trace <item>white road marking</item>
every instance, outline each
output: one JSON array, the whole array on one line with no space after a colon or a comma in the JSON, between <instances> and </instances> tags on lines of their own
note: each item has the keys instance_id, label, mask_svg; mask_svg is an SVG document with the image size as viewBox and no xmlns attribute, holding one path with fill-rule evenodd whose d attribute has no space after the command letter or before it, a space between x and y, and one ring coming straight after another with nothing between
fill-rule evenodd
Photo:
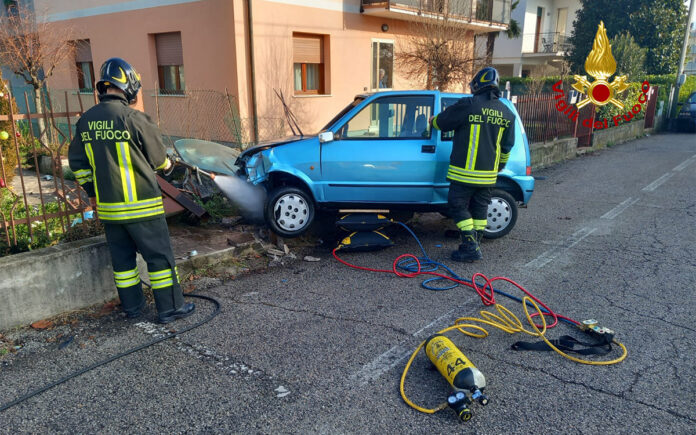
<instances>
[{"instance_id":1,"label":"white road marking","mask_svg":"<svg viewBox=\"0 0 696 435\"><path fill-rule=\"evenodd\" d=\"M600 219L609 219L609 220L613 219L638 201L640 199L634 198L629 198L619 204L611 210L603 215L602 215Z\"/></svg>"},{"instance_id":2,"label":"white road marking","mask_svg":"<svg viewBox=\"0 0 696 435\"><path fill-rule=\"evenodd\" d=\"M525 266L534 269L539 269L555 259L562 254L566 252L585 238L598 229L585 227L577 231L567 239L560 245L550 250L543 253L535 259L527 263Z\"/></svg>"},{"instance_id":3,"label":"white road marking","mask_svg":"<svg viewBox=\"0 0 696 435\"><path fill-rule=\"evenodd\" d=\"M349 378L359 386L364 386L369 382L378 378L385 373L390 370L410 355L413 351L413 349L409 349L402 345L396 345L391 348L363 367Z\"/></svg>"},{"instance_id":4,"label":"white road marking","mask_svg":"<svg viewBox=\"0 0 696 435\"><path fill-rule=\"evenodd\" d=\"M450 311L434 320L427 325L422 328L414 333L413 334L414 337L418 337L420 335L425 331L446 318L451 316L454 312L457 309L451 309Z\"/></svg>"},{"instance_id":5,"label":"white road marking","mask_svg":"<svg viewBox=\"0 0 696 435\"><path fill-rule=\"evenodd\" d=\"M644 191L653 191L657 189L658 187L675 175L674 172L670 172L663 175L642 189Z\"/></svg>"},{"instance_id":6,"label":"white road marking","mask_svg":"<svg viewBox=\"0 0 696 435\"><path fill-rule=\"evenodd\" d=\"M413 352L415 348L408 348L403 344L399 344L392 347L364 366L357 372L349 377L352 381L361 387L371 381L377 379L410 356ZM427 333L430 334L429 330L434 326L452 315L456 309L455 308L442 315L414 333L412 337L418 337Z\"/></svg>"},{"instance_id":7,"label":"white road marking","mask_svg":"<svg viewBox=\"0 0 696 435\"><path fill-rule=\"evenodd\" d=\"M671 170L674 171L681 171L691 164L692 163L696 161L696 155L695 155L690 158L686 160Z\"/></svg>"}]
</instances>

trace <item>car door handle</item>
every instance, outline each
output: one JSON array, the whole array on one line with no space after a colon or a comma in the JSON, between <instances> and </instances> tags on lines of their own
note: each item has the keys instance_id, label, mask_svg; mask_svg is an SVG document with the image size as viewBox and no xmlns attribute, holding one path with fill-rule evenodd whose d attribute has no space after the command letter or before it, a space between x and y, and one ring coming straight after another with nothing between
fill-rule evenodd
<instances>
[{"instance_id":1,"label":"car door handle","mask_svg":"<svg viewBox=\"0 0 696 435\"><path fill-rule=\"evenodd\" d=\"M436 146L434 145L422 145L421 152L424 153L435 153Z\"/></svg>"}]
</instances>

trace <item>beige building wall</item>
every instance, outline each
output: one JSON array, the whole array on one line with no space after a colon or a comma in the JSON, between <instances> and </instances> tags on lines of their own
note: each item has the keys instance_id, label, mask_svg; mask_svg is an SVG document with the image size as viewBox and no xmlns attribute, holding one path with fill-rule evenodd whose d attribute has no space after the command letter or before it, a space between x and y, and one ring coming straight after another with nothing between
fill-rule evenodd
<instances>
[{"instance_id":1,"label":"beige building wall","mask_svg":"<svg viewBox=\"0 0 696 435\"><path fill-rule=\"evenodd\" d=\"M360 0L252 0L253 46L256 107L262 139L286 132L283 110L274 90L282 91L305 133L316 132L359 93L371 91L372 41L394 42L395 52L406 42L410 27L409 21L386 17L382 18L359 13ZM250 129L253 116L252 79L247 1L235 0L35 0L36 10L47 14L48 19L57 25L72 26L76 39L90 39L95 75L104 59L116 56L126 59L142 74L144 90L156 88L157 66L154 33L181 32L186 91L204 90L227 91L237 99L236 111L247 120L242 126ZM298 32L324 36L325 92L321 95L295 95L293 84L293 34ZM52 89L77 89L75 65L68 61L48 82ZM172 105L182 106L185 96L159 96L156 101L151 91L143 97L146 111L152 115L156 112L155 103L161 111ZM394 66L393 89L420 89L426 82L408 81ZM172 124L189 123L193 113L180 110L179 114L166 121ZM216 114L202 114L200 122L208 122ZM196 134L187 129L185 133Z\"/></svg>"},{"instance_id":2,"label":"beige building wall","mask_svg":"<svg viewBox=\"0 0 696 435\"><path fill-rule=\"evenodd\" d=\"M373 40L392 42L397 46L408 34L409 25L405 21L372 17L355 13L332 10L328 8L307 7L272 1L256 1L253 6L254 26L254 41L257 87L258 115L262 118L282 117L282 107L273 89L282 90L289 104L300 121L301 128L306 132L316 132L358 94L371 90L372 48ZM293 33L306 33L324 36L325 76L325 93L321 95L295 95L293 84ZM407 81L394 66L393 89L421 89L424 84ZM381 30L382 24L387 24L389 29L386 33ZM332 3L316 1L325 5Z\"/></svg>"}]
</instances>

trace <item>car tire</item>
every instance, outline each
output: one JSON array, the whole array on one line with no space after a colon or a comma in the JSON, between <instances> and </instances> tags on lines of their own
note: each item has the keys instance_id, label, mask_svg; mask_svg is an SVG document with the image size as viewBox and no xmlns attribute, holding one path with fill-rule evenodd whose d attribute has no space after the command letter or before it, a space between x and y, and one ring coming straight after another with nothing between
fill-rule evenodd
<instances>
[{"instance_id":1,"label":"car tire","mask_svg":"<svg viewBox=\"0 0 696 435\"><path fill-rule=\"evenodd\" d=\"M488 239L495 239L500 238L506 235L512 230L516 223L518 212L517 202L508 192L498 189L493 189L491 193L491 201L488 207L487 227L484 232L484 237Z\"/></svg>"},{"instance_id":2,"label":"car tire","mask_svg":"<svg viewBox=\"0 0 696 435\"><path fill-rule=\"evenodd\" d=\"M265 219L272 231L282 237L289 238L298 237L307 231L314 221L315 211L314 201L311 195L299 188L292 186L280 186L272 191L269 195L265 208Z\"/></svg>"}]
</instances>

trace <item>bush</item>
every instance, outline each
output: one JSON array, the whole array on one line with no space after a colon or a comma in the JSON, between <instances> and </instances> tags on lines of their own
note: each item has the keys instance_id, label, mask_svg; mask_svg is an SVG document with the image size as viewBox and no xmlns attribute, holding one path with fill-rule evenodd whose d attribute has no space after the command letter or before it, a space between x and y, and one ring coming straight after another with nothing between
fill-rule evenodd
<instances>
[{"instance_id":1,"label":"bush","mask_svg":"<svg viewBox=\"0 0 696 435\"><path fill-rule=\"evenodd\" d=\"M61 220L66 218L50 218L45 221L35 221L31 223L32 235L30 235L28 225L22 221L28 215L22 199L18 198L6 189L1 189L0 194L0 212L9 220L11 216L15 221L15 234L9 229L0 230L0 257L3 256L42 248L56 244L64 237ZM60 212L59 202L47 202L42 209L41 205L34 205L29 207L29 214L31 217ZM80 214L73 214L68 217L67 226L69 227L73 219L80 217ZM6 243L9 235L10 244Z\"/></svg>"},{"instance_id":2,"label":"bush","mask_svg":"<svg viewBox=\"0 0 696 435\"><path fill-rule=\"evenodd\" d=\"M612 104L608 104L598 107L595 115L596 119L606 119L610 120L615 116L620 115L624 115L630 112L632 107L638 102L638 99L642 92L641 88L643 84L636 82L631 82L627 90L620 94L615 96L615 98L624 104L624 108L621 109ZM645 105L642 111L633 115L633 119L643 119L645 116ZM624 118L621 122L628 122Z\"/></svg>"},{"instance_id":3,"label":"bush","mask_svg":"<svg viewBox=\"0 0 696 435\"><path fill-rule=\"evenodd\" d=\"M195 201L200 205L204 207L213 220L217 221L225 217L235 216L239 214L237 207L233 204L222 194L216 193L211 196L204 201L200 197L195 197Z\"/></svg>"}]
</instances>

